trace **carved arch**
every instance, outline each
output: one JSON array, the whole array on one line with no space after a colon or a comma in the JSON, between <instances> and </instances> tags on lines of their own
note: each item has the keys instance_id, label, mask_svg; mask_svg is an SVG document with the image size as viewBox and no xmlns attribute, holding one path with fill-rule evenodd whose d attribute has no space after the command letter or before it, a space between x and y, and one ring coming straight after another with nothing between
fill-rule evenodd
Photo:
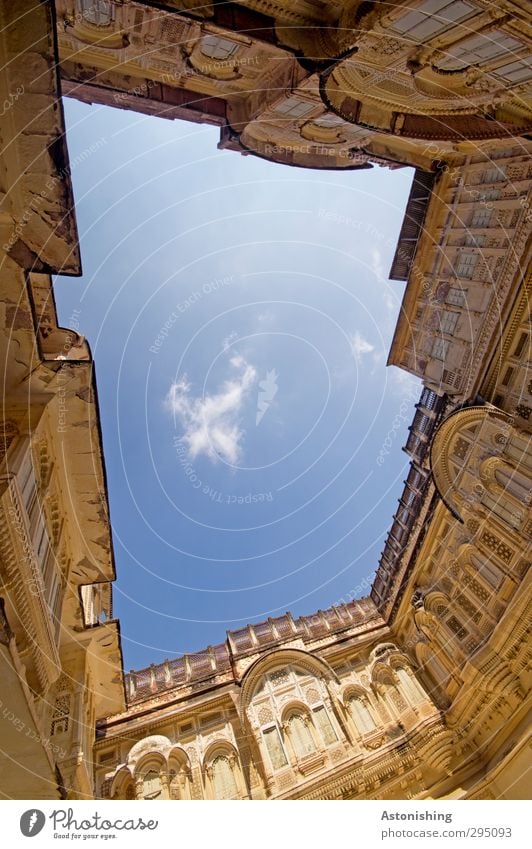
<instances>
[{"instance_id":1,"label":"carved arch","mask_svg":"<svg viewBox=\"0 0 532 849\"><path fill-rule=\"evenodd\" d=\"M214 741L208 746L203 759L203 774L207 796L213 799L225 799L249 796L244 778L240 756L235 746L228 740L219 739Z\"/></svg>"},{"instance_id":2,"label":"carved arch","mask_svg":"<svg viewBox=\"0 0 532 849\"><path fill-rule=\"evenodd\" d=\"M463 465L456 474L456 456L451 463L453 445L459 439L476 429L476 439L481 430L486 430L486 438L490 430L500 431L502 425L506 426L512 422L511 416L499 409L488 405L463 408L452 412L439 426L434 435L430 451L430 466L435 486L444 503L453 515L463 523L463 494L460 490ZM469 470L480 479L480 469L469 463Z\"/></svg>"},{"instance_id":3,"label":"carved arch","mask_svg":"<svg viewBox=\"0 0 532 849\"><path fill-rule=\"evenodd\" d=\"M311 711L308 704L294 696L287 704L283 705L280 718L282 724L284 725L293 714L298 713L304 713L310 718Z\"/></svg>"},{"instance_id":4,"label":"carved arch","mask_svg":"<svg viewBox=\"0 0 532 849\"><path fill-rule=\"evenodd\" d=\"M244 674L241 681L242 688L240 708L243 720L245 719L246 711L253 697L255 689L264 675L277 666L290 665L301 668L309 674L319 678L324 679L328 682L339 684L338 676L326 661L300 649L283 649L281 650L273 650L262 656L252 664Z\"/></svg>"},{"instance_id":5,"label":"carved arch","mask_svg":"<svg viewBox=\"0 0 532 849\"><path fill-rule=\"evenodd\" d=\"M190 760L185 750L180 746L174 746L168 755L168 785L169 795L171 799L191 799L192 774Z\"/></svg>"},{"instance_id":6,"label":"carved arch","mask_svg":"<svg viewBox=\"0 0 532 849\"><path fill-rule=\"evenodd\" d=\"M131 799L135 798L135 786L132 771L125 765L121 765L117 770L111 780L109 791L109 797L112 799Z\"/></svg>"}]
</instances>

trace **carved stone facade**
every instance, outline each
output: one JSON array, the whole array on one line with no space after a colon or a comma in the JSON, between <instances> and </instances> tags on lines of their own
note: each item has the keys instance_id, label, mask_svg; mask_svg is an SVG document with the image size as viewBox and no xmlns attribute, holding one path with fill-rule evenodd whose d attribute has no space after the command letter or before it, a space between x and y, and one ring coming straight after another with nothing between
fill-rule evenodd
<instances>
[{"instance_id":1,"label":"carved stone facade","mask_svg":"<svg viewBox=\"0 0 532 849\"><path fill-rule=\"evenodd\" d=\"M524 3L503 0L495 7L487 0L407 0L401 3L334 2L242 0L238 2L197 4L186 0L171 0L164 4L128 0L95 4L92 0L56 0L63 92L86 102L108 104L153 115L210 123L220 127L220 147L303 167L340 169L411 164L430 169L435 141L440 154L450 158L461 151L477 151L494 139L506 140L526 134L532 128L530 47L532 31Z\"/></svg>"},{"instance_id":2,"label":"carved stone facade","mask_svg":"<svg viewBox=\"0 0 532 849\"><path fill-rule=\"evenodd\" d=\"M529 272L532 193L531 142L521 142L510 148L492 151L489 156L471 155L450 166L441 161L438 175L427 185L427 176L418 174L408 207L391 274L392 278L408 280L407 286L388 361L420 377L428 387L440 394L447 393L455 402L473 398L481 389L484 397L515 413L517 405L529 408L531 404L527 296L530 284ZM504 351L504 362L498 361L488 388L485 384L486 371L494 354L498 357ZM501 346L501 333L506 338L505 346ZM507 322L513 309L512 323ZM519 418L527 422L526 413Z\"/></svg>"},{"instance_id":3,"label":"carved stone facade","mask_svg":"<svg viewBox=\"0 0 532 849\"><path fill-rule=\"evenodd\" d=\"M368 598L295 621L288 615L246 629L250 645L236 648L231 633L224 647L232 663L190 674L188 680L176 685L169 664L127 676L130 694L127 712L100 723L95 750L97 793L108 798L215 798L263 799L268 798L397 798L421 793L443 778L456 753L456 744L446 727L438 707L416 677L411 659L390 640L390 631ZM177 775L183 777L178 788L171 790Z\"/></svg>"},{"instance_id":4,"label":"carved stone facade","mask_svg":"<svg viewBox=\"0 0 532 849\"><path fill-rule=\"evenodd\" d=\"M198 4L189 0L164 3L61 0L36 5L22 0L15 9L3 3L0 40L2 96L0 339L4 364L0 452L0 762L3 794L15 798L209 799L526 798L526 696L530 688L530 494L532 487L529 263L530 231L529 109L524 98L530 68L526 45L531 26L523 3L502 0L496 10L484 0L413 0L397 5L301 1ZM89 347L75 329L58 328L50 274L81 274L59 86L73 97L164 116L215 123L221 127L222 146L306 167L366 167L370 162L418 165L392 272L408 284L389 360L425 381L406 447L412 463L369 597L294 620L290 614L229 633L225 643L126 675L124 692L119 630L112 613L111 584L115 577L94 377Z\"/></svg>"},{"instance_id":5,"label":"carved stone facade","mask_svg":"<svg viewBox=\"0 0 532 849\"><path fill-rule=\"evenodd\" d=\"M0 420L0 765L3 797L47 799L92 797L93 789L92 751L95 721L125 705L118 624L112 615L111 585L115 574L93 367L88 344L76 331L58 327L50 273L81 274L61 105L57 95L52 40L40 36L52 32L51 9L40 3L21 27L2 19L0 89L4 112L1 131L0 349L2 353L2 408Z\"/></svg>"}]
</instances>

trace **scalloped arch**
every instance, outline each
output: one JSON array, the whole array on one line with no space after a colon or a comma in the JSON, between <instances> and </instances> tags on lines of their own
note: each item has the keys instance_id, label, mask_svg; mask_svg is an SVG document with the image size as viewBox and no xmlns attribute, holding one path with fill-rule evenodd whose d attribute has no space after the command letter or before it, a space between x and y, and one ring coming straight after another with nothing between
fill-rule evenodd
<instances>
[{"instance_id":1,"label":"scalloped arch","mask_svg":"<svg viewBox=\"0 0 532 849\"><path fill-rule=\"evenodd\" d=\"M300 649L282 649L269 652L258 659L246 670L241 681L242 690L241 705L241 711L243 715L253 696L256 686L264 674L278 665L290 665L298 666L306 670L311 674L339 683L338 676L326 661Z\"/></svg>"},{"instance_id":2,"label":"scalloped arch","mask_svg":"<svg viewBox=\"0 0 532 849\"><path fill-rule=\"evenodd\" d=\"M210 761L220 755L233 756L240 760L238 751L231 741L221 738L220 739L214 740L209 744L204 754L202 761L202 765L205 770Z\"/></svg>"},{"instance_id":3,"label":"scalloped arch","mask_svg":"<svg viewBox=\"0 0 532 849\"><path fill-rule=\"evenodd\" d=\"M280 717L281 722L285 722L291 714L300 713L305 713L310 716L310 710L309 705L302 701L301 699L295 697L283 706Z\"/></svg>"},{"instance_id":4,"label":"scalloped arch","mask_svg":"<svg viewBox=\"0 0 532 849\"><path fill-rule=\"evenodd\" d=\"M122 764L117 770L113 776L109 790L110 799L117 793L121 793L127 785L134 782L134 778L132 770L126 765Z\"/></svg>"}]
</instances>

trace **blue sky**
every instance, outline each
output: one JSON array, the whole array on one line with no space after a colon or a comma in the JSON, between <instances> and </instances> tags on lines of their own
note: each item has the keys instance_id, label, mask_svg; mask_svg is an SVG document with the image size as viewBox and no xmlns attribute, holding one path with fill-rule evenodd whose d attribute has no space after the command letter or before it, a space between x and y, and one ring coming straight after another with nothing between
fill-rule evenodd
<instances>
[{"instance_id":1,"label":"blue sky","mask_svg":"<svg viewBox=\"0 0 532 849\"><path fill-rule=\"evenodd\" d=\"M153 118L67 100L65 105L84 277L56 279L55 288L61 324L76 324L90 342L96 366L118 577L114 592L116 614L120 617L126 668L137 668L224 640L226 631L291 610L297 617L368 592L409 460L401 449L421 386L404 372L384 366L405 284L386 280L413 174L409 169L326 173L292 169L217 149L217 129Z\"/></svg>"}]
</instances>

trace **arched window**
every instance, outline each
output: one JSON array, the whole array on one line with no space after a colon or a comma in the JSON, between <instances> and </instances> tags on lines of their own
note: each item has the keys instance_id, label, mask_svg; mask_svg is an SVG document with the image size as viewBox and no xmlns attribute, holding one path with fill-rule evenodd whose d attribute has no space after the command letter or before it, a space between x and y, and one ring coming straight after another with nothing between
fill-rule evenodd
<instances>
[{"instance_id":1,"label":"arched window","mask_svg":"<svg viewBox=\"0 0 532 849\"><path fill-rule=\"evenodd\" d=\"M503 572L493 563L488 558L473 553L471 556L472 565L480 576L485 579L488 584L496 590L500 585L504 576Z\"/></svg>"},{"instance_id":2,"label":"arched window","mask_svg":"<svg viewBox=\"0 0 532 849\"><path fill-rule=\"evenodd\" d=\"M376 729L376 724L370 711L367 706L366 701L362 696L355 695L350 698L348 703L350 712L352 716L358 731L362 734L368 733Z\"/></svg>"},{"instance_id":3,"label":"arched window","mask_svg":"<svg viewBox=\"0 0 532 849\"><path fill-rule=\"evenodd\" d=\"M532 481L524 474L507 466L501 466L495 470L495 478L498 484L507 492L523 503L527 503L530 498L532 486Z\"/></svg>"},{"instance_id":4,"label":"arched window","mask_svg":"<svg viewBox=\"0 0 532 849\"><path fill-rule=\"evenodd\" d=\"M225 755L218 755L212 762L212 780L214 791L214 795L216 799L230 799L235 798L238 794L237 786L232 767L228 757Z\"/></svg>"},{"instance_id":5,"label":"arched window","mask_svg":"<svg viewBox=\"0 0 532 849\"><path fill-rule=\"evenodd\" d=\"M112 19L112 8L110 0L80 0L79 4L83 19L88 22L100 26L105 26L109 25Z\"/></svg>"},{"instance_id":6,"label":"arched window","mask_svg":"<svg viewBox=\"0 0 532 849\"><path fill-rule=\"evenodd\" d=\"M448 696L446 689L449 683L450 678L450 674L441 661L427 646L416 646L416 655L419 662L423 669L427 674L428 692L432 698L441 694L446 701Z\"/></svg>"},{"instance_id":7,"label":"arched window","mask_svg":"<svg viewBox=\"0 0 532 849\"><path fill-rule=\"evenodd\" d=\"M510 503L509 499L502 494L493 495L492 492L484 491L481 500L482 505L487 508L490 514L494 515L507 525L515 529L519 528L523 519L523 512L514 503Z\"/></svg>"},{"instance_id":8,"label":"arched window","mask_svg":"<svg viewBox=\"0 0 532 849\"><path fill-rule=\"evenodd\" d=\"M273 769L276 770L280 769L287 765L288 761L284 750L278 729L276 725L272 725L269 727L262 729L262 733L265 744Z\"/></svg>"},{"instance_id":9,"label":"arched window","mask_svg":"<svg viewBox=\"0 0 532 849\"><path fill-rule=\"evenodd\" d=\"M416 705L426 700L426 696L424 692L415 677L408 672L404 667L398 667L395 671L399 680L399 684L402 691L407 700L412 704Z\"/></svg>"},{"instance_id":10,"label":"arched window","mask_svg":"<svg viewBox=\"0 0 532 849\"><path fill-rule=\"evenodd\" d=\"M160 774L152 768L144 775L142 793L144 799L152 800L160 797L162 792L162 786Z\"/></svg>"},{"instance_id":11,"label":"arched window","mask_svg":"<svg viewBox=\"0 0 532 849\"><path fill-rule=\"evenodd\" d=\"M532 448L530 435L513 431L503 453L522 468L532 469Z\"/></svg>"},{"instance_id":12,"label":"arched window","mask_svg":"<svg viewBox=\"0 0 532 849\"><path fill-rule=\"evenodd\" d=\"M336 742L338 738L330 719L327 710L324 705L320 705L313 707L312 711L315 723L326 746L330 745Z\"/></svg>"},{"instance_id":13,"label":"arched window","mask_svg":"<svg viewBox=\"0 0 532 849\"><path fill-rule=\"evenodd\" d=\"M228 39L211 34L206 34L201 41L201 53L207 57L219 60L228 60L237 50L238 44Z\"/></svg>"},{"instance_id":14,"label":"arched window","mask_svg":"<svg viewBox=\"0 0 532 849\"><path fill-rule=\"evenodd\" d=\"M296 757L301 758L315 751L315 744L308 724L309 718L300 713L292 713L288 720L288 727L290 738Z\"/></svg>"}]
</instances>

